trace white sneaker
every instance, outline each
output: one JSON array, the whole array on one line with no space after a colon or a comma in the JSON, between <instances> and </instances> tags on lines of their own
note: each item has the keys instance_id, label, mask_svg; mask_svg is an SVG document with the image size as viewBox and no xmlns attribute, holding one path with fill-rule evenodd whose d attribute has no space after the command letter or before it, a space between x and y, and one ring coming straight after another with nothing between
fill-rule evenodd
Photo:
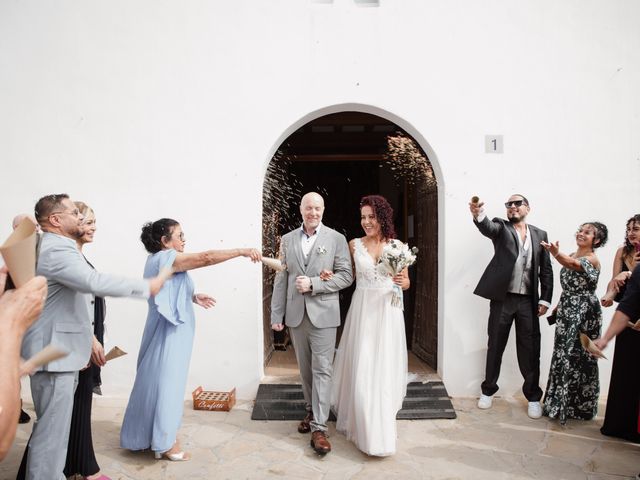
<instances>
[{"instance_id":1,"label":"white sneaker","mask_svg":"<svg viewBox=\"0 0 640 480\"><path fill-rule=\"evenodd\" d=\"M528 405L528 416L533 419L536 419L541 418L542 414L542 408L540 402L529 402Z\"/></svg>"},{"instance_id":2,"label":"white sneaker","mask_svg":"<svg viewBox=\"0 0 640 480\"><path fill-rule=\"evenodd\" d=\"M492 406L492 401L493 397L482 394L481 395L478 401L477 406L479 409L490 409Z\"/></svg>"}]
</instances>

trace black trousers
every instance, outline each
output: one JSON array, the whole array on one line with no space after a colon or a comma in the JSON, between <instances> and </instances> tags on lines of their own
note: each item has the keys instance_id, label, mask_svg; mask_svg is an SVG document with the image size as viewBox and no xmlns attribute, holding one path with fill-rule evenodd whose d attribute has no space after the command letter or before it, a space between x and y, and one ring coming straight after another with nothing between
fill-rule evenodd
<instances>
[{"instance_id":1,"label":"black trousers","mask_svg":"<svg viewBox=\"0 0 640 480\"><path fill-rule=\"evenodd\" d=\"M482 394L490 396L496 393L499 388L497 383L500 374L502 359L512 325L515 319L517 359L520 371L524 379L522 390L528 401L540 401L543 392L539 386L540 364L540 333L539 320L536 314L537 305L533 305L533 298L529 295L521 295L508 293L504 301L491 301L488 325L488 348L486 361L485 378L481 386Z\"/></svg>"},{"instance_id":2,"label":"black trousers","mask_svg":"<svg viewBox=\"0 0 640 480\"><path fill-rule=\"evenodd\" d=\"M90 367L79 372L78 383L75 393L66 463L63 473L68 476L79 474L83 476L89 476L98 473L100 469L96 459L93 447L91 425L91 416L95 370L100 368L91 363Z\"/></svg>"}]
</instances>

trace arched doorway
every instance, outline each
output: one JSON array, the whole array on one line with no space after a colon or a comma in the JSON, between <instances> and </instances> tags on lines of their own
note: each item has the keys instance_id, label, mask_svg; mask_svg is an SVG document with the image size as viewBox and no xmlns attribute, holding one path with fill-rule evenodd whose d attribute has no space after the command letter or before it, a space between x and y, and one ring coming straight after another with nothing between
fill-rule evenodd
<instances>
[{"instance_id":1,"label":"arched doorway","mask_svg":"<svg viewBox=\"0 0 640 480\"><path fill-rule=\"evenodd\" d=\"M326 206L323 223L345 234L348 240L362 235L359 219L358 205L361 197L367 194L380 194L386 197L394 208L396 229L401 240L419 248L418 262L409 270L413 286L405 295L405 325L409 350L435 370L437 366L438 326L438 187L428 157L413 138L398 125L380 116L356 111L344 111L318 117L297 129L280 146L268 165L263 188L263 253L276 256L281 235L300 226L299 202L302 195L309 191L317 191L324 196ZM270 328L270 304L274 273L264 266L263 277L264 357L266 365L276 348L285 348L288 341L286 333L274 334ZM341 292L341 314L345 318L354 286Z\"/></svg>"}]
</instances>

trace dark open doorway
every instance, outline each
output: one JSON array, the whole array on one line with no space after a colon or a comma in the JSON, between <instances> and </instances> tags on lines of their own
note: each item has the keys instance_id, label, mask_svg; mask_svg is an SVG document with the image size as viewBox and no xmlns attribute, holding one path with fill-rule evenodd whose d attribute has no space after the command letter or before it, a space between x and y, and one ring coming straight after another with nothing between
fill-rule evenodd
<instances>
[{"instance_id":1,"label":"dark open doorway","mask_svg":"<svg viewBox=\"0 0 640 480\"><path fill-rule=\"evenodd\" d=\"M419 248L418 261L410 269L412 286L405 294L405 324L408 348L433 369L437 369L437 244L437 186L425 153L399 126L379 116L358 112L342 112L321 117L304 125L285 140L271 161L265 177L263 203L263 250L266 255L277 256L280 235L300 226L299 202L302 195L309 191L318 191L325 199L324 223L342 233L349 239L362 236L358 209L360 197L369 194L380 194L388 199L394 210L395 224L399 239ZM286 334L274 334L270 328L270 303L274 273L264 266L263 275L264 354L265 366L276 347L287 345ZM354 286L341 292L341 313L344 321ZM403 147L408 145L410 156L405 151L398 157L394 148L399 140Z\"/></svg>"}]
</instances>

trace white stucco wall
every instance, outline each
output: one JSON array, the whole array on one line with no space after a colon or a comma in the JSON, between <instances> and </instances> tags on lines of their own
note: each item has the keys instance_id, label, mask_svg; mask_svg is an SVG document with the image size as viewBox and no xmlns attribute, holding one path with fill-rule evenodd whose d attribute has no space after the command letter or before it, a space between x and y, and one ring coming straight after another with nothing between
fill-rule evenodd
<instances>
[{"instance_id":1,"label":"white stucco wall","mask_svg":"<svg viewBox=\"0 0 640 480\"><path fill-rule=\"evenodd\" d=\"M571 251L575 227L582 221L596 218L611 227L611 243L599 253L604 265L599 294L603 293L616 245L621 243L625 219L639 210L640 146L640 3L633 0L519 0L451 1L381 0L380 8L361 8L351 0L322 4L306 0L163 1L69 1L3 0L0 4L0 149L2 188L0 237L7 237L14 213L31 210L40 195L65 191L95 207L99 232L85 253L100 270L139 277L146 257L138 238L141 223L164 216L177 218L185 229L188 250L261 245L261 190L265 167L280 141L309 119L344 109L356 109L388 117L413 134L430 156L439 179L440 237L440 305L439 372L453 395L477 395L484 366L488 302L471 293L492 252L491 243L473 228L466 202L475 193L486 201L489 215L503 215L502 202L513 192L525 193L532 203L530 222L546 229L565 251ZM188 385L217 389L238 388L240 398L252 398L262 373L261 269L242 258L192 274L198 290L212 293L219 301L214 311L197 311L198 326ZM128 396L147 307L142 301L112 299L108 301L108 340L131 353L103 371L106 395ZM502 394L518 393L521 385L512 340L507 350L500 384ZM546 382L554 331L543 323L542 383ZM484 154L484 134L504 134L505 154ZM608 385L610 362L601 362L603 391Z\"/></svg>"}]
</instances>

